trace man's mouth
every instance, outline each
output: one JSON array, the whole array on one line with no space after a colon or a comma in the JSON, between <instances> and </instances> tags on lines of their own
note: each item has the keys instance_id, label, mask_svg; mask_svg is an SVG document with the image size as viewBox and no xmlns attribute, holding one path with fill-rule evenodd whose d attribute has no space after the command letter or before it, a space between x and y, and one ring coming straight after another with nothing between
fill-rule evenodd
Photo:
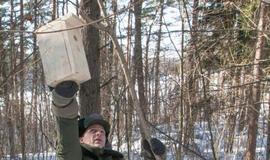
<instances>
[{"instance_id":1,"label":"man's mouth","mask_svg":"<svg viewBox=\"0 0 270 160\"><path fill-rule=\"evenodd\" d=\"M99 143L103 140L99 139L96 139L95 142L97 143Z\"/></svg>"}]
</instances>

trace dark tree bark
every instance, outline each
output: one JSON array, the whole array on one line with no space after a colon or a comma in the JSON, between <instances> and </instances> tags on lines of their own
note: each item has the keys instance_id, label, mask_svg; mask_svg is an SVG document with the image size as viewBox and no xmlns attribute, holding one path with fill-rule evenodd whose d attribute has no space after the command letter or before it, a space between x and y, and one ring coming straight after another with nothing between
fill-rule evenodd
<instances>
[{"instance_id":1,"label":"dark tree bark","mask_svg":"<svg viewBox=\"0 0 270 160\"><path fill-rule=\"evenodd\" d=\"M76 7L77 5L76 10L76 15L79 16L79 6L78 8L79 4L79 2L80 1L76 0Z\"/></svg>"},{"instance_id":2,"label":"dark tree bark","mask_svg":"<svg viewBox=\"0 0 270 160\"><path fill-rule=\"evenodd\" d=\"M81 85L79 94L80 98L80 105L81 103L80 112L82 117L88 116L89 115L93 113L99 113L101 112L100 91L100 60L99 41L100 41L98 28L97 30L94 26L88 26L83 29L82 36L83 34L83 39L84 47L88 63L91 76L90 80L82 84ZM94 21L100 17L100 10L98 4L96 0L82 0L80 6L81 4L81 11Z\"/></svg>"},{"instance_id":3,"label":"dark tree bark","mask_svg":"<svg viewBox=\"0 0 270 160\"><path fill-rule=\"evenodd\" d=\"M52 13L52 20L55 20L56 16L56 0L52 0L52 6L53 4ZM35 8L36 8L36 7L35 6Z\"/></svg>"}]
</instances>

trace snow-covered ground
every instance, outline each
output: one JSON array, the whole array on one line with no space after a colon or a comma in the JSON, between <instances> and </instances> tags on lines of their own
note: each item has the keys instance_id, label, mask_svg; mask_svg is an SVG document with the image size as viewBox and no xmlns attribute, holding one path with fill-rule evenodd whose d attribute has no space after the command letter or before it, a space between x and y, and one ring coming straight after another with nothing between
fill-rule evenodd
<instances>
[{"instance_id":1,"label":"snow-covered ground","mask_svg":"<svg viewBox=\"0 0 270 160\"><path fill-rule=\"evenodd\" d=\"M224 152L224 143L222 139L217 136L219 136L216 131L213 131L214 136L216 141L216 149L220 150L216 155L219 159L224 160L242 160L244 156L246 147L247 133L247 129L243 129L245 130L239 134L235 134L235 141L233 149L233 153L229 154ZM196 152L202 156L206 159L213 159L210 143L209 136L210 138L209 132L207 128L207 122L195 125L195 139L196 149L189 146L189 150L190 149ZM256 160L262 160L266 159L266 142L267 137L262 131L262 129L259 129L257 141L257 146L256 150L257 154L256 156ZM174 144L175 142L169 139L165 136L157 131L157 136L167 147L167 160L175 160L176 158ZM134 160L144 160L140 155L141 146L140 142L139 133L135 132L133 133L132 151L130 154L130 158ZM36 160L56 160L54 152L43 153L33 155L31 154L27 154L27 159ZM173 132L169 134L172 138L176 139L177 135L177 127L172 126L172 130ZM127 144L123 143L120 148L120 150L123 154L127 155ZM117 141L116 135L112 142L113 149L117 149ZM164 132L166 132L168 128L161 126L157 127ZM183 160L187 160L191 159L191 154L184 156ZM202 159L193 154L192 158L196 160ZM263 124L262 117L260 117L260 128ZM8 156L3 158L3 160L10 160ZM13 160L21 160L21 155L18 156L20 157ZM123 135L123 142L125 138ZM177 126L179 125L174 125Z\"/></svg>"}]
</instances>

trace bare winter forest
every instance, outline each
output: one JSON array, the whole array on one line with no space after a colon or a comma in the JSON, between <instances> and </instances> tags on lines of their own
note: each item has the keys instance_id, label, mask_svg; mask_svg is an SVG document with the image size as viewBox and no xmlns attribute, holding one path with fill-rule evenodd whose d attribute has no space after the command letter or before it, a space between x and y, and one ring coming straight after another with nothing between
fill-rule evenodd
<instances>
[{"instance_id":1,"label":"bare winter forest","mask_svg":"<svg viewBox=\"0 0 270 160\"><path fill-rule=\"evenodd\" d=\"M112 125L110 139L113 143L114 149L124 152L126 159L132 160L138 146L133 145L142 137L160 137L167 147L168 158L177 160L186 159L270 159L270 116L269 112L270 102L269 82L270 76L270 4L269 0L112 0L0 0L0 160L9 157L13 159L19 155L25 160L30 154L38 155L39 159L46 159L43 153L49 153L54 152L56 146L55 119L51 110L51 94L46 84L36 36L35 30L41 26L64 15L69 12L76 14L85 20L87 24L81 27L83 43L92 79L80 85L78 96L81 118L94 113L101 113Z\"/></svg>"}]
</instances>

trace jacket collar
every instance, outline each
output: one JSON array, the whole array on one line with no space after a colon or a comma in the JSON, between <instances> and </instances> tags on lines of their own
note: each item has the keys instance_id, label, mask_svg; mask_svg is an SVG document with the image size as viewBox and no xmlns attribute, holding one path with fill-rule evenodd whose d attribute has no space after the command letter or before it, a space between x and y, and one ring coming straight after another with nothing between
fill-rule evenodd
<instances>
[{"instance_id":1,"label":"jacket collar","mask_svg":"<svg viewBox=\"0 0 270 160\"><path fill-rule=\"evenodd\" d=\"M84 155L94 158L101 157L105 157L103 156L107 157L107 156L115 158L124 158L124 156L119 152L109 149L94 147L92 147L86 144L81 144L81 146L83 154Z\"/></svg>"},{"instance_id":2,"label":"jacket collar","mask_svg":"<svg viewBox=\"0 0 270 160\"><path fill-rule=\"evenodd\" d=\"M90 154L98 157L104 153L104 148L93 147L86 144L81 144L82 149L83 153L84 154L89 155Z\"/></svg>"}]
</instances>

